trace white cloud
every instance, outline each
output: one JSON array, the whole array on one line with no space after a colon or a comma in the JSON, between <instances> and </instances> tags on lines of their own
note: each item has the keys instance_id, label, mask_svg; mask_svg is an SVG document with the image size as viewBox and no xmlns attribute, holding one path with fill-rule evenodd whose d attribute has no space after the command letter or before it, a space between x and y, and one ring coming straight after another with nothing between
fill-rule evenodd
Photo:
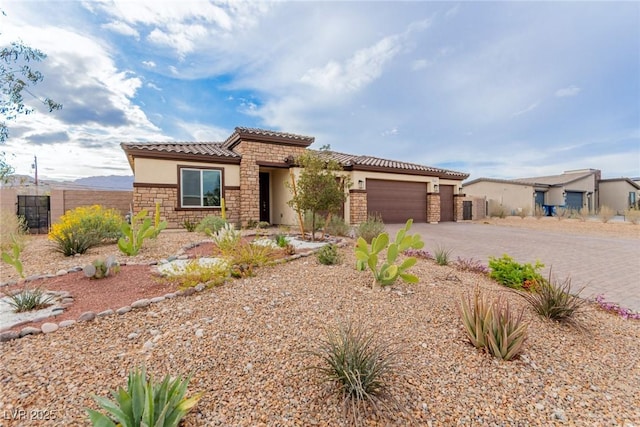
<instances>
[{"instance_id":1,"label":"white cloud","mask_svg":"<svg viewBox=\"0 0 640 427\"><path fill-rule=\"evenodd\" d=\"M201 142L205 141L214 142L222 142L233 132L228 129L196 122L179 121L175 124L187 134L190 135L192 141L197 141Z\"/></svg>"},{"instance_id":2,"label":"white cloud","mask_svg":"<svg viewBox=\"0 0 640 427\"><path fill-rule=\"evenodd\" d=\"M512 114L512 117L516 117L527 113L537 108L540 103L539 101L529 105L529 106L524 109L523 109Z\"/></svg>"},{"instance_id":3,"label":"white cloud","mask_svg":"<svg viewBox=\"0 0 640 427\"><path fill-rule=\"evenodd\" d=\"M156 67L156 63L153 61L142 61L142 64L150 68L154 68Z\"/></svg>"},{"instance_id":4,"label":"white cloud","mask_svg":"<svg viewBox=\"0 0 640 427\"><path fill-rule=\"evenodd\" d=\"M162 88L151 82L149 82L145 85L149 88L153 89L157 91L162 91Z\"/></svg>"},{"instance_id":5,"label":"white cloud","mask_svg":"<svg viewBox=\"0 0 640 427\"><path fill-rule=\"evenodd\" d=\"M139 32L127 24L123 22L119 21L113 21L104 25L100 26L105 29L110 30L123 35L127 36L131 36L139 40Z\"/></svg>"},{"instance_id":6,"label":"white cloud","mask_svg":"<svg viewBox=\"0 0 640 427\"><path fill-rule=\"evenodd\" d=\"M333 60L329 61L324 67L310 69L301 77L300 81L316 87L326 91L339 92L350 92L359 90L378 78L383 72L384 66L401 52L401 39L396 35L384 38L370 47L359 50L350 58L343 63Z\"/></svg>"},{"instance_id":7,"label":"white cloud","mask_svg":"<svg viewBox=\"0 0 640 427\"><path fill-rule=\"evenodd\" d=\"M429 60L425 59L417 59L412 62L411 69L414 71L418 71L427 68L433 64L433 62Z\"/></svg>"},{"instance_id":8,"label":"white cloud","mask_svg":"<svg viewBox=\"0 0 640 427\"><path fill-rule=\"evenodd\" d=\"M565 88L559 89L555 92L555 96L558 97L570 97L578 95L581 91L582 89L574 85L572 85Z\"/></svg>"}]
</instances>

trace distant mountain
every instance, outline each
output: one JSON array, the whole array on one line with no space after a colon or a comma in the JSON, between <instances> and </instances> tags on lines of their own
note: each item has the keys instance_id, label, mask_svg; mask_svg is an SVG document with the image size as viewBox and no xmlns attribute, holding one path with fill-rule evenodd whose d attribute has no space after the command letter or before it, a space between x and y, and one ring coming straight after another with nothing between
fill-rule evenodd
<instances>
[{"instance_id":1,"label":"distant mountain","mask_svg":"<svg viewBox=\"0 0 640 427\"><path fill-rule=\"evenodd\" d=\"M133 176L125 176L111 175L109 176L96 176L81 178L72 181L73 183L84 187L104 189L123 190L132 190L133 186L134 178Z\"/></svg>"}]
</instances>

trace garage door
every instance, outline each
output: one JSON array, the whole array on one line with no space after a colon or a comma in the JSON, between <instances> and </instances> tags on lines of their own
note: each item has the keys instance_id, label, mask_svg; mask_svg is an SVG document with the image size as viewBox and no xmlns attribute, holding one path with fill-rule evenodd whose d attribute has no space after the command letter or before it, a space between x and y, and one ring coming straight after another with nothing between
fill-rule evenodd
<instances>
[{"instance_id":1,"label":"garage door","mask_svg":"<svg viewBox=\"0 0 640 427\"><path fill-rule=\"evenodd\" d=\"M583 207L583 192L566 192L566 208L570 209L579 210Z\"/></svg>"},{"instance_id":2,"label":"garage door","mask_svg":"<svg viewBox=\"0 0 640 427\"><path fill-rule=\"evenodd\" d=\"M427 198L426 199L427 188L425 183L366 179L367 201L367 210L370 215L376 213L381 215L384 222L389 224L394 223L404 223L408 218L413 218L414 222L426 222Z\"/></svg>"},{"instance_id":3,"label":"garage door","mask_svg":"<svg viewBox=\"0 0 640 427\"><path fill-rule=\"evenodd\" d=\"M440 210L441 208L440 217L440 221L443 222L450 221L454 221L454 185L440 185Z\"/></svg>"}]
</instances>

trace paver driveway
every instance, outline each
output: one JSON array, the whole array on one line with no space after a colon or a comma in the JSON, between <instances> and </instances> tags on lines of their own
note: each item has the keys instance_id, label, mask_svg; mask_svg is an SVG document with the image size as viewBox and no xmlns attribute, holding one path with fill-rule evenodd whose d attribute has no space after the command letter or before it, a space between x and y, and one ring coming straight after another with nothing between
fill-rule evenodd
<instances>
[{"instance_id":1,"label":"paver driveway","mask_svg":"<svg viewBox=\"0 0 640 427\"><path fill-rule=\"evenodd\" d=\"M549 267L553 268L553 275L561 279L571 275L573 289L585 288L581 295L585 297L593 297L599 294L604 294L606 299L636 311L640 311L640 239L628 239L559 233L521 228L472 223L442 223L438 224L414 224L410 232L420 232L425 242L425 249L431 252L439 245L452 250L452 257L473 258L487 264L489 256L500 256L506 253L521 263L539 260L546 265L544 274L548 274ZM388 225L387 229L393 235L402 225Z\"/></svg>"}]
</instances>

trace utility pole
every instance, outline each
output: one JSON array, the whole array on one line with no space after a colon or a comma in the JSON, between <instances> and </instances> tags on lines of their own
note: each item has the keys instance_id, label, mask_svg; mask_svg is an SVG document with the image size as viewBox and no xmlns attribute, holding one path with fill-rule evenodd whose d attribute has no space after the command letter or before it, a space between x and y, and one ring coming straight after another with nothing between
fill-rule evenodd
<instances>
[{"instance_id":1,"label":"utility pole","mask_svg":"<svg viewBox=\"0 0 640 427\"><path fill-rule=\"evenodd\" d=\"M36 194L38 194L38 172L37 157L38 156L34 155L34 163L32 164L32 168L35 169L35 178Z\"/></svg>"}]
</instances>

